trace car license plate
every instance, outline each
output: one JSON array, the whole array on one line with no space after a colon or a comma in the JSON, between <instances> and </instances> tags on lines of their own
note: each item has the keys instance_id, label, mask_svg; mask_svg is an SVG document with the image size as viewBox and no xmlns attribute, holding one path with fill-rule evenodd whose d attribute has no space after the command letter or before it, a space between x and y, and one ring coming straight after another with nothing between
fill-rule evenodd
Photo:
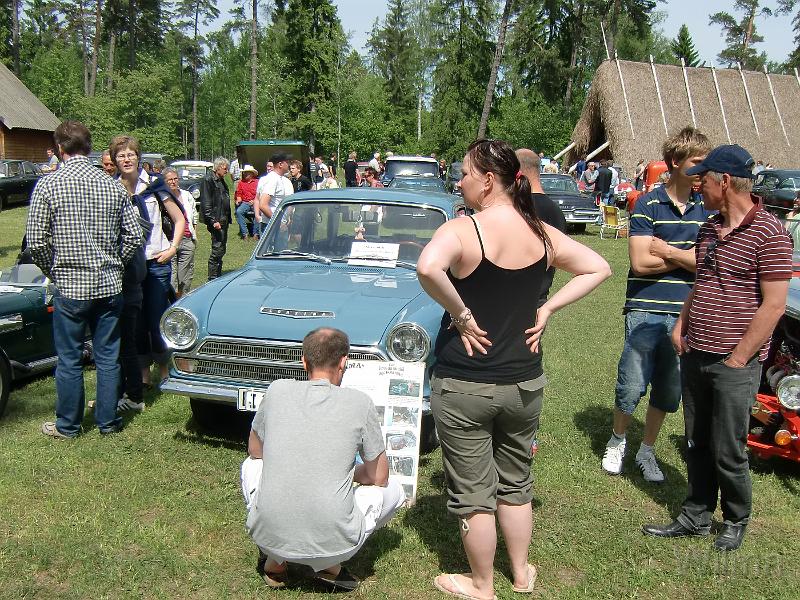
<instances>
[{"instance_id":1,"label":"car license plate","mask_svg":"<svg viewBox=\"0 0 800 600\"><path fill-rule=\"evenodd\" d=\"M252 389L239 389L238 396L237 409L241 411L252 412L256 412L260 404L265 397L266 392L262 390Z\"/></svg>"}]
</instances>

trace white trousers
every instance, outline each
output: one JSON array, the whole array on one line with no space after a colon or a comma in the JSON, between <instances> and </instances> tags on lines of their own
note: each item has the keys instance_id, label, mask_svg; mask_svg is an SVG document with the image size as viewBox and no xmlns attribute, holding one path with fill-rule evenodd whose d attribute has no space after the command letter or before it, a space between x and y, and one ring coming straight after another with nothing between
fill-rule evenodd
<instances>
[{"instance_id":1,"label":"white trousers","mask_svg":"<svg viewBox=\"0 0 800 600\"><path fill-rule=\"evenodd\" d=\"M345 561L354 556L371 534L390 520L394 514L405 502L405 496L402 486L396 480L390 479L386 487L361 485L354 490L355 505L364 516L365 522L364 535L354 547L342 553L328 557L299 558L295 557L291 558L282 557L269 550L261 548L262 552L279 564L288 561L293 563L307 565L315 571L321 571ZM248 513L256 506L257 502L263 463L262 459L254 459L248 456L242 464L241 469L242 492Z\"/></svg>"}]
</instances>

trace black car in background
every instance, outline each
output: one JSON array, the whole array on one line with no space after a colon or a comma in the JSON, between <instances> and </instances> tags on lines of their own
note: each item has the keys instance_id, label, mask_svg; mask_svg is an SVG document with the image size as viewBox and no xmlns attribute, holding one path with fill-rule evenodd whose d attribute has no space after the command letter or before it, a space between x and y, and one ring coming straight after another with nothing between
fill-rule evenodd
<instances>
[{"instance_id":1,"label":"black car in background","mask_svg":"<svg viewBox=\"0 0 800 600\"><path fill-rule=\"evenodd\" d=\"M452 162L447 172L446 185L450 192L458 195L462 195L461 191L457 184L462 179L462 162Z\"/></svg>"},{"instance_id":2,"label":"black car in background","mask_svg":"<svg viewBox=\"0 0 800 600\"><path fill-rule=\"evenodd\" d=\"M761 198L766 208L780 217L785 217L787 213L793 209L796 200L800 191L800 170L764 170L758 174L754 183L753 193Z\"/></svg>"},{"instance_id":3,"label":"black car in background","mask_svg":"<svg viewBox=\"0 0 800 600\"><path fill-rule=\"evenodd\" d=\"M33 189L39 180L44 174L40 167L32 162L20 160L0 160L0 211L11 204L25 203L29 201Z\"/></svg>"},{"instance_id":4,"label":"black car in background","mask_svg":"<svg viewBox=\"0 0 800 600\"><path fill-rule=\"evenodd\" d=\"M596 205L592 196L581 194L575 181L570 175L554 174L541 174L540 179L543 190L560 208L566 220L568 231L579 232L585 231L587 224L595 224L599 222L600 216L600 210Z\"/></svg>"}]
</instances>

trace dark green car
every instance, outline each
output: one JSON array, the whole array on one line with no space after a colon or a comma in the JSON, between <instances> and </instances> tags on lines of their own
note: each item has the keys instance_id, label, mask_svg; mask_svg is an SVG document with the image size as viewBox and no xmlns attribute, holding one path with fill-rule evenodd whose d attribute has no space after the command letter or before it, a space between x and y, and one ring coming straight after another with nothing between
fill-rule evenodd
<instances>
[{"instance_id":1,"label":"dark green car","mask_svg":"<svg viewBox=\"0 0 800 600\"><path fill-rule=\"evenodd\" d=\"M20 264L0 272L0 418L5 410L12 382L53 369L57 362L53 339L53 295L55 288L34 264Z\"/></svg>"},{"instance_id":2,"label":"dark green car","mask_svg":"<svg viewBox=\"0 0 800 600\"><path fill-rule=\"evenodd\" d=\"M0 211L12 204L27 203L35 186L44 174L38 166L30 161L18 160L0 160Z\"/></svg>"}]
</instances>

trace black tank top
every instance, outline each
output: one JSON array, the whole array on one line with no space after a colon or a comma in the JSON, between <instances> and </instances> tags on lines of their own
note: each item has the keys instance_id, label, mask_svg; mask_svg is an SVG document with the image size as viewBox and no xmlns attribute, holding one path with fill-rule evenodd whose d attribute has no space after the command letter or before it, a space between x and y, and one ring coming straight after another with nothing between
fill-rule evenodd
<instances>
[{"instance_id":1,"label":"black tank top","mask_svg":"<svg viewBox=\"0 0 800 600\"><path fill-rule=\"evenodd\" d=\"M487 336L493 343L485 356L474 350L472 358L467 355L457 329L448 329L451 320L447 311L443 316L434 351L436 359L434 370L436 376L480 383L512 384L534 379L542 375L541 354L531 352L526 340L525 330L535 325L537 303L547 266L547 252L535 263L519 269L506 269L496 265L486 258L481 233L477 222L472 216L482 253L481 261L474 271L463 279L458 279L448 270L448 277L480 327L487 332Z\"/></svg>"}]
</instances>

